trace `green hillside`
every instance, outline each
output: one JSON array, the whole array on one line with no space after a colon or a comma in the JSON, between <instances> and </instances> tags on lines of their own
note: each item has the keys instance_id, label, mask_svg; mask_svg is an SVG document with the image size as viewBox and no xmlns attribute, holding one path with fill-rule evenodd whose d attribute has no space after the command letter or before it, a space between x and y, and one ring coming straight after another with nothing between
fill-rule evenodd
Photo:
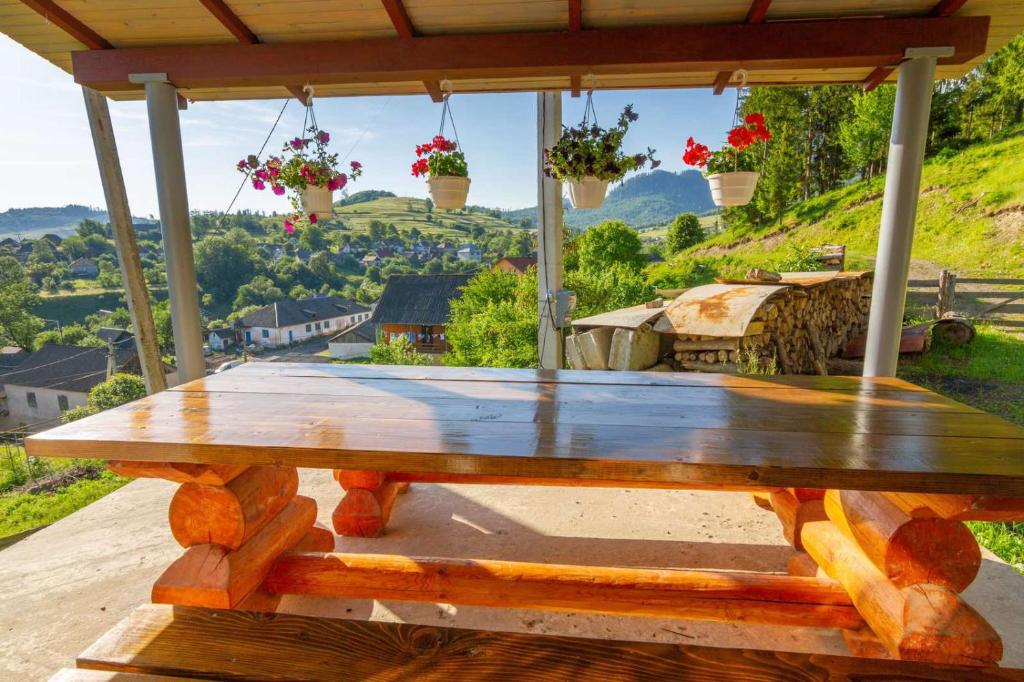
<instances>
[{"instance_id":1,"label":"green hillside","mask_svg":"<svg viewBox=\"0 0 1024 682\"><path fill-rule=\"evenodd\" d=\"M1017 130L999 140L970 146L959 154L941 154L925 163L914 242L912 276L920 276L943 266L963 275L1024 278L1024 130ZM652 281L658 286L685 286L720 274L738 275L751 265L772 266L794 258L800 249L826 244L846 244L848 269L871 268L877 242L885 177L878 177L866 182L859 182L795 205L779 223L756 227L735 226L649 270Z\"/></svg>"},{"instance_id":2,"label":"green hillside","mask_svg":"<svg viewBox=\"0 0 1024 682\"><path fill-rule=\"evenodd\" d=\"M394 225L400 230L408 230L414 228L427 235L464 240L477 226L489 232L501 229L522 230L521 226L498 217L498 212L475 207L468 208L464 211L427 210L426 199L403 197L386 197L358 203L336 207L334 220L339 220L355 232L368 231L370 222L375 220Z\"/></svg>"}]
</instances>

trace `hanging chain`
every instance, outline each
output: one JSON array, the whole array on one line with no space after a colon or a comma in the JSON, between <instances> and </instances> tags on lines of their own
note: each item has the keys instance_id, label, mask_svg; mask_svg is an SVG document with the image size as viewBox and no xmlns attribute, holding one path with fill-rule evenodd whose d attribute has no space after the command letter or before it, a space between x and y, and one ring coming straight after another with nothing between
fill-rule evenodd
<instances>
[{"instance_id":1,"label":"hanging chain","mask_svg":"<svg viewBox=\"0 0 1024 682\"><path fill-rule=\"evenodd\" d=\"M585 105L583 120L581 126L585 128L589 122L596 126L598 124L596 112L593 102L593 95L595 79L592 73L590 76L590 86L587 91L587 97Z\"/></svg>"},{"instance_id":2,"label":"hanging chain","mask_svg":"<svg viewBox=\"0 0 1024 682\"><path fill-rule=\"evenodd\" d=\"M266 137L257 154L257 158L261 156L283 115L283 114L291 100L290 98L285 100L284 104L279 112L276 119ZM229 214L250 176L251 169L246 171L245 175L223 215L225 217Z\"/></svg>"},{"instance_id":3,"label":"hanging chain","mask_svg":"<svg viewBox=\"0 0 1024 682\"><path fill-rule=\"evenodd\" d=\"M449 99L452 92L446 92L443 97L443 106L441 122L438 135L443 137L445 128L446 121L449 122L452 129L456 144L458 149L462 150L455 124L454 118L450 109Z\"/></svg>"}]
</instances>

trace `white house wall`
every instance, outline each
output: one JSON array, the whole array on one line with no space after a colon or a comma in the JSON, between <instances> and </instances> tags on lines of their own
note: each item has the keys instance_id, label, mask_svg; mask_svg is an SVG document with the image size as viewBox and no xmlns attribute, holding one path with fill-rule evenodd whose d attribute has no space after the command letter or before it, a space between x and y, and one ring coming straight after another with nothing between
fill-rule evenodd
<instances>
[{"instance_id":1,"label":"white house wall","mask_svg":"<svg viewBox=\"0 0 1024 682\"><path fill-rule=\"evenodd\" d=\"M67 397L69 408L87 405L87 393L80 392L29 387L10 384L6 384L7 402L7 407L10 413L10 420L16 423L22 423L29 424L58 418L62 412L59 406L58 396L63 395ZM28 403L28 393L35 393L37 408L31 408Z\"/></svg>"},{"instance_id":2,"label":"white house wall","mask_svg":"<svg viewBox=\"0 0 1024 682\"><path fill-rule=\"evenodd\" d=\"M357 323L359 316L367 316L363 319L368 319L370 312L337 317L319 321L322 329L316 329L316 322L304 323L277 328L257 327L246 328L246 332L251 333L251 343L266 347L279 347L321 336L333 335ZM329 322L329 326L324 327L324 321ZM310 327L310 331L306 330L307 323ZM292 334L289 341L289 331ZM245 344L250 342L247 338ZM266 336L262 335L266 330Z\"/></svg>"}]
</instances>

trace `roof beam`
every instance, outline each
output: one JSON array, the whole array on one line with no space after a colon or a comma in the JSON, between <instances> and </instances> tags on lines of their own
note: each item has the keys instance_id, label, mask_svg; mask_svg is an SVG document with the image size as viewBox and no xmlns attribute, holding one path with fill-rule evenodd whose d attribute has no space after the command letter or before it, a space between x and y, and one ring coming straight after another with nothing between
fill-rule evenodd
<instances>
[{"instance_id":1,"label":"roof beam","mask_svg":"<svg viewBox=\"0 0 1024 682\"><path fill-rule=\"evenodd\" d=\"M112 49L113 45L82 22L65 10L57 5L51 0L22 0L23 4L32 9L42 16L48 21L61 29L91 50Z\"/></svg>"},{"instance_id":2,"label":"roof beam","mask_svg":"<svg viewBox=\"0 0 1024 682\"><path fill-rule=\"evenodd\" d=\"M753 0L744 22L750 24L759 24L764 22L767 12L772 0ZM718 96L722 94L732 76L733 71L722 71L717 74L713 84L713 94Z\"/></svg>"},{"instance_id":3,"label":"roof beam","mask_svg":"<svg viewBox=\"0 0 1024 682\"><path fill-rule=\"evenodd\" d=\"M391 83L414 80L533 77L565 77L589 71L596 74L671 73L702 71L867 67L898 62L909 47L953 46L955 53L939 62L959 65L985 52L989 17L954 17L942 18L860 19L730 25L687 26L558 32L452 35L294 43L168 46L73 52L74 77L79 84L101 90L131 90L140 88L127 77L135 73L165 73L179 88L255 87L284 86L300 82L327 84Z\"/></svg>"},{"instance_id":4,"label":"roof beam","mask_svg":"<svg viewBox=\"0 0 1024 682\"><path fill-rule=\"evenodd\" d=\"M883 65L874 69L863 82L862 86L864 92L870 92L885 82L891 74L895 71L899 64L897 63L893 65ZM940 0L928 13L927 17L938 18L951 17L964 6L967 0Z\"/></svg>"},{"instance_id":5,"label":"roof beam","mask_svg":"<svg viewBox=\"0 0 1024 682\"><path fill-rule=\"evenodd\" d=\"M571 32L582 31L582 4L581 0L568 0L568 27ZM570 96L576 98L580 97L581 91L581 83L582 77L578 74L570 75Z\"/></svg>"},{"instance_id":6,"label":"roof beam","mask_svg":"<svg viewBox=\"0 0 1024 682\"><path fill-rule=\"evenodd\" d=\"M260 44L260 39L234 12L223 0L199 0L204 7L231 33L243 44L251 45ZM301 86L289 85L285 88L303 104L308 104L308 97Z\"/></svg>"},{"instance_id":7,"label":"roof beam","mask_svg":"<svg viewBox=\"0 0 1024 682\"><path fill-rule=\"evenodd\" d=\"M402 0L381 0L383 6L400 38L412 39L418 35L415 30ZM423 84L428 94L434 102L442 102L444 94L437 79L427 79Z\"/></svg>"}]
</instances>

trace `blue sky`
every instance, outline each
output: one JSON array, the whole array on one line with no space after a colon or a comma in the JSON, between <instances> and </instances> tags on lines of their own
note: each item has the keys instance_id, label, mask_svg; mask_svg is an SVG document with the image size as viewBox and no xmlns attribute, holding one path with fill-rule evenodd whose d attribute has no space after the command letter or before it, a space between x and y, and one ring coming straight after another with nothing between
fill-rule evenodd
<instances>
[{"instance_id":1,"label":"blue sky","mask_svg":"<svg viewBox=\"0 0 1024 682\"><path fill-rule=\"evenodd\" d=\"M0 208L78 204L102 206L103 198L80 90L69 75L0 34L0 91L5 95L0 114ZM386 189L404 196L427 197L424 181L410 176L415 144L431 139L440 124L441 106L424 97L392 97L323 99L315 105L319 125L332 134L332 143L341 154L364 163L365 173L351 189ZM462 95L454 94L450 102L472 177L470 203L503 208L518 208L536 204L536 94ZM254 101L194 103L181 115L190 207L197 210L225 210L242 177L233 169L238 159L258 150L285 100ZM598 92L594 99L600 124L612 124L625 104L633 103L640 117L626 137L627 152L642 151L648 146L656 148L665 170L682 171L681 153L685 139L691 135L709 144L720 144L731 122L735 99L731 92L716 98L709 89ZM111 111L132 212L140 217L158 213L144 102L111 102ZM289 105L267 149L275 152L283 141L300 133L304 108L294 99ZM235 207L268 211L289 209L285 199L245 187ZM581 118L585 98L576 99L563 97L563 121L572 124Z\"/></svg>"}]
</instances>

